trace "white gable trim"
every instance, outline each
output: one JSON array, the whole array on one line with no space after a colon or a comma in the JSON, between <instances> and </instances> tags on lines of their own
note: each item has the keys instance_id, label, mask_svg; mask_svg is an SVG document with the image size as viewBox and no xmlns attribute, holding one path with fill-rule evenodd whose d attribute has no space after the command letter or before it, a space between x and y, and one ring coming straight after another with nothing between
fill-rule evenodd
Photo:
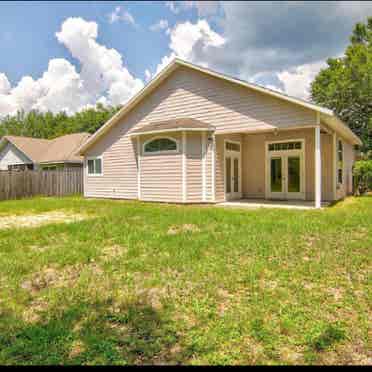
<instances>
[{"instance_id":1,"label":"white gable trim","mask_svg":"<svg viewBox=\"0 0 372 372\"><path fill-rule=\"evenodd\" d=\"M6 138L5 138L1 141L0 146L0 151L2 151L2 149L6 147L7 144L9 144L15 148L20 152L32 163L36 163L35 161L17 146L13 142Z\"/></svg>"}]
</instances>

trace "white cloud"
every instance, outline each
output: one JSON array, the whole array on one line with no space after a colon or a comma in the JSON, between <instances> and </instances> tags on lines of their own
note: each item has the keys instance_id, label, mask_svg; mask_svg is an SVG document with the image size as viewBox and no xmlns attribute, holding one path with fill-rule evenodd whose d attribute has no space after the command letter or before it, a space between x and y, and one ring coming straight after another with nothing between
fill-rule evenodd
<instances>
[{"instance_id":1,"label":"white cloud","mask_svg":"<svg viewBox=\"0 0 372 372\"><path fill-rule=\"evenodd\" d=\"M94 22L88 22L80 18L69 18L63 24L60 32L56 33L57 39L66 46L71 53L81 64L81 77L84 82L85 88L91 95L101 94L101 92L108 90L108 97L112 104L117 104L122 103L128 100L131 95L142 88L143 84L141 80L135 79L123 65L122 56L114 49L110 49L96 42L97 32L97 24Z\"/></svg>"},{"instance_id":2,"label":"white cloud","mask_svg":"<svg viewBox=\"0 0 372 372\"><path fill-rule=\"evenodd\" d=\"M4 73L0 73L0 94L6 94L10 91L11 87L11 86L7 77Z\"/></svg>"},{"instance_id":3,"label":"white cloud","mask_svg":"<svg viewBox=\"0 0 372 372\"><path fill-rule=\"evenodd\" d=\"M164 19L160 19L157 23L154 24L149 27L150 30L156 32L154 31L158 31L169 28L168 27L168 21Z\"/></svg>"},{"instance_id":4,"label":"white cloud","mask_svg":"<svg viewBox=\"0 0 372 372\"><path fill-rule=\"evenodd\" d=\"M136 24L135 20L131 13L128 11L119 6L117 6L114 10L114 11L109 14L108 13L109 23L115 23L119 21L123 21L124 22L132 25L135 26Z\"/></svg>"},{"instance_id":5,"label":"white cloud","mask_svg":"<svg viewBox=\"0 0 372 372\"><path fill-rule=\"evenodd\" d=\"M209 47L219 48L223 46L226 41L221 35L212 30L210 26L206 20L198 20L195 24L188 21L178 24L167 32L170 37L169 47L172 53L163 57L160 63L157 65L155 73L150 75L152 76L158 73L168 65L174 58L178 57L201 65L208 68L208 60L196 58L194 51L201 49L205 53Z\"/></svg>"},{"instance_id":6,"label":"white cloud","mask_svg":"<svg viewBox=\"0 0 372 372\"><path fill-rule=\"evenodd\" d=\"M151 72L147 69L145 71L145 79L147 83L149 80L151 80L152 74L151 76Z\"/></svg>"},{"instance_id":7,"label":"white cloud","mask_svg":"<svg viewBox=\"0 0 372 372\"><path fill-rule=\"evenodd\" d=\"M15 87L11 88L8 79L4 74L0 74L0 116L12 114L21 109L28 111L32 109L56 112L63 110L70 114L98 103L117 105L125 103L130 97L143 87L142 81L133 77L125 67L121 55L114 49L109 49L103 45L97 43L98 27L95 22L88 22L81 18L68 18L62 25L60 31L56 33L57 40L67 48L73 57L80 61L81 71L77 72L75 66L65 59L53 59L49 61L48 69L43 73L42 77L36 80L29 76L24 76Z\"/></svg>"},{"instance_id":8,"label":"white cloud","mask_svg":"<svg viewBox=\"0 0 372 372\"><path fill-rule=\"evenodd\" d=\"M179 58L188 59L192 56L193 49L196 47L205 51L209 47L214 47L219 48L225 43L225 39L219 34L212 30L210 26L206 20L198 20L197 23L193 24L188 21L176 25L170 32L170 48Z\"/></svg>"},{"instance_id":9,"label":"white cloud","mask_svg":"<svg viewBox=\"0 0 372 372\"><path fill-rule=\"evenodd\" d=\"M321 69L326 67L326 63L324 61L298 66L290 70L280 71L282 72L277 73L278 78L282 83L284 87L285 92L289 95L304 99L309 99L310 93L310 84Z\"/></svg>"}]
</instances>

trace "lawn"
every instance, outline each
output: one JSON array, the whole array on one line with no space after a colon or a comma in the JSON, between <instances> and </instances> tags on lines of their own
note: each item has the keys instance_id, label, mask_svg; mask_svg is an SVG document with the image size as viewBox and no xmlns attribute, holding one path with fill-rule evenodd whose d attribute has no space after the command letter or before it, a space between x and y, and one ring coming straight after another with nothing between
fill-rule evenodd
<instances>
[{"instance_id":1,"label":"lawn","mask_svg":"<svg viewBox=\"0 0 372 372\"><path fill-rule=\"evenodd\" d=\"M210 207L165 205L123 201L85 200L79 197L57 198L38 198L0 203L0 364L284 364L372 364L371 345L371 316L372 200L371 196L348 199L324 210L305 211L269 209L245 210Z\"/></svg>"}]
</instances>

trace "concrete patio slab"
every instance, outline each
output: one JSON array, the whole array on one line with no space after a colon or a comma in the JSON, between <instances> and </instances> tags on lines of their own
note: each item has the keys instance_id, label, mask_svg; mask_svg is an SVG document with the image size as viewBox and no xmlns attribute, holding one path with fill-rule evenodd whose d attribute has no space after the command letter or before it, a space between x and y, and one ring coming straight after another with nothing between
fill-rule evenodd
<instances>
[{"instance_id":1,"label":"concrete patio slab","mask_svg":"<svg viewBox=\"0 0 372 372\"><path fill-rule=\"evenodd\" d=\"M238 199L240 200L235 200L224 202L217 204L217 206L228 207L251 208L255 209L260 208L274 208L295 209L308 210L315 209L315 201L291 200L276 200L254 199ZM331 203L326 202L322 202L322 208L327 206Z\"/></svg>"}]
</instances>

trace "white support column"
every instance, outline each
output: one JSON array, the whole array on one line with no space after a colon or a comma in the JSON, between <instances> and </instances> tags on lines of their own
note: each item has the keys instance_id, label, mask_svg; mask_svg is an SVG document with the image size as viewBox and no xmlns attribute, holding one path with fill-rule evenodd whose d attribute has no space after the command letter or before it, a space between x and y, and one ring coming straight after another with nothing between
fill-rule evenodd
<instances>
[{"instance_id":1,"label":"white support column","mask_svg":"<svg viewBox=\"0 0 372 372\"><path fill-rule=\"evenodd\" d=\"M206 200L206 158L207 154L206 143L206 132L202 132L202 201L205 202Z\"/></svg>"},{"instance_id":2,"label":"white support column","mask_svg":"<svg viewBox=\"0 0 372 372\"><path fill-rule=\"evenodd\" d=\"M335 132L334 132L332 138L333 136L333 157L332 155L333 163L333 173L332 171L333 177L333 181L332 185L333 189L333 199L336 200L337 200L337 136Z\"/></svg>"},{"instance_id":3,"label":"white support column","mask_svg":"<svg viewBox=\"0 0 372 372\"><path fill-rule=\"evenodd\" d=\"M319 125L315 127L315 207L317 208L321 208L321 171L322 173L321 164L321 146L320 125Z\"/></svg>"},{"instance_id":4,"label":"white support column","mask_svg":"<svg viewBox=\"0 0 372 372\"><path fill-rule=\"evenodd\" d=\"M186 147L187 145L186 132L183 131L182 134L182 198L183 202L186 202L187 198L187 163L186 151L187 151Z\"/></svg>"},{"instance_id":5,"label":"white support column","mask_svg":"<svg viewBox=\"0 0 372 372\"><path fill-rule=\"evenodd\" d=\"M137 188L138 200L141 200L141 151L140 136L137 136L137 158L138 156L137 163Z\"/></svg>"},{"instance_id":6,"label":"white support column","mask_svg":"<svg viewBox=\"0 0 372 372\"><path fill-rule=\"evenodd\" d=\"M216 166L215 168L216 159L215 161L216 155L216 141L214 133L212 136L213 141L212 142L212 157L211 172L211 176L212 198L212 202L215 202L216 198L215 191L215 178Z\"/></svg>"}]
</instances>

